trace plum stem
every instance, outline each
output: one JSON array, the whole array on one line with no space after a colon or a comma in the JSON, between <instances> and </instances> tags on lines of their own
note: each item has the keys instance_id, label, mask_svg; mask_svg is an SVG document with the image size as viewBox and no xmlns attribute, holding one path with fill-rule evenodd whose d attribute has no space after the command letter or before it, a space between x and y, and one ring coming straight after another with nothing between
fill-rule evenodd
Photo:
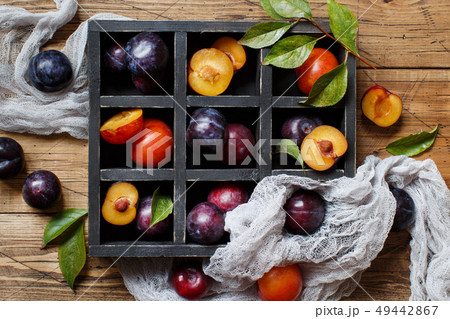
<instances>
[{"instance_id":1,"label":"plum stem","mask_svg":"<svg viewBox=\"0 0 450 319\"><path fill-rule=\"evenodd\" d=\"M376 67L372 65L372 64L362 57L356 54L345 46L345 45L340 42L334 37L323 29L313 18L307 19L309 18L302 18L297 21L303 20L307 20L320 30L327 36L334 40L334 41L338 42L349 52L366 64L375 70L376 70Z\"/></svg>"}]
</instances>

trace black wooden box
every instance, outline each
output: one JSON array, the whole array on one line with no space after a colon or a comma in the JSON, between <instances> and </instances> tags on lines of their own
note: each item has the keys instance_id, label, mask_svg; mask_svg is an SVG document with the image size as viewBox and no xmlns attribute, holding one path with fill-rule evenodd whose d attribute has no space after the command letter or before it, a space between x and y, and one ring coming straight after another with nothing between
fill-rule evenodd
<instances>
[{"instance_id":1,"label":"black wooden box","mask_svg":"<svg viewBox=\"0 0 450 319\"><path fill-rule=\"evenodd\" d=\"M89 255L99 257L134 256L211 256L220 245L201 245L190 242L186 234L186 215L195 204L206 200L207 192L211 185L220 181L240 181L252 189L258 181L269 175L288 174L304 176L323 180L355 175L356 109L356 60L351 54L348 58L348 88L344 99L333 107L313 108L297 103L305 98L295 84L295 71L260 65L270 49L255 50L247 48L247 63L233 78L231 84L225 92L218 96L199 96L187 84L187 68L189 59L196 50L209 47L220 37L226 35L239 39L256 22L194 21L103 21L89 22L88 43L90 93L89 138ZM325 123L336 127L346 136L349 146L346 156L330 170L321 173L292 164L282 165L276 155L272 155L271 143L264 143L261 148L261 156L266 165L258 165L255 161L245 167L227 167L212 163L205 163L199 166L193 165L186 142L187 114L203 106L215 107L223 112L229 122L238 122L248 125L258 139L281 139L281 125L287 117L300 109L307 108L323 117ZM174 129L174 152L172 161L160 169L155 169L150 176L144 171L127 167L125 159L125 146L114 146L102 141L99 130L102 123L120 110L141 107L145 115L162 119ZM106 46L114 40L126 40L143 30L157 33L164 39L171 52L169 65L170 78L163 91L150 95L142 95L129 80L106 76L102 70L101 59ZM140 236L129 226L113 226L104 221L101 215L101 206L108 187L116 181L130 181L140 190L150 193L159 186L164 193L172 195L174 203L172 236L157 242L136 239ZM341 64L345 56L344 49L324 38L315 46L330 48ZM307 23L299 23L288 34L298 34L321 35L316 28ZM325 30L330 31L328 25L322 24Z\"/></svg>"}]
</instances>

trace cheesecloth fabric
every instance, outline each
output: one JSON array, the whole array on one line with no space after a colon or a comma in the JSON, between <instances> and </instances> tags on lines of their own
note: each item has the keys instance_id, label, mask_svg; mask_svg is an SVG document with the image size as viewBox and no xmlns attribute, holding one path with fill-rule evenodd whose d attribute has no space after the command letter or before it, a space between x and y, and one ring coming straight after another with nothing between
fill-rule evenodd
<instances>
[{"instance_id":1,"label":"cheesecloth fabric","mask_svg":"<svg viewBox=\"0 0 450 319\"><path fill-rule=\"evenodd\" d=\"M304 177L282 175L266 177L256 186L248 203L241 205L226 215L225 228L230 234L230 241L224 248L219 248L211 258L202 260L205 273L216 280L207 299L218 300L258 300L255 281L274 266L299 263L303 276L303 290L299 300L338 300L342 297L350 295L357 286L362 273L381 250L391 228L396 208L396 202L387 185L404 189L413 199L416 209L415 223L408 229L411 235L411 300L450 300L450 193L433 160L418 161L404 156L394 156L383 160L370 155L353 178L344 177L329 181L319 181ZM122 274L127 287L137 300L182 300L171 287L170 278L173 259L123 258L118 261L118 268ZM299 188L313 190L319 193L326 202L326 215L321 228L311 236L295 236L283 231L286 215L282 207L291 194Z\"/></svg>"},{"instance_id":2,"label":"cheesecloth fabric","mask_svg":"<svg viewBox=\"0 0 450 319\"><path fill-rule=\"evenodd\" d=\"M230 241L224 248L219 248L210 259L202 259L205 272L215 280L206 300L257 300L255 281L274 266L299 262L304 278L304 288L299 300L336 300L351 293L357 286L362 273L381 250L391 227L395 211L395 201L388 188L388 184L405 189L414 200L416 208L415 224L408 230L411 234L411 300L450 300L450 237L449 233L450 193L432 160L418 161L405 157L391 157L384 160L370 156L358 170L354 178L345 177L325 182L287 175L267 177L256 186L249 202L227 213L225 228L230 234ZM78 8L75 0L55 0L58 11L33 15L20 7L0 6L0 130L46 134L66 132L77 138L88 138L88 83L86 61L87 22L82 23L67 41L63 51L71 61L74 72L74 81L66 90L53 93L40 92L28 83L26 77L28 62L53 35L55 31L73 18ZM182 300L171 287L170 276L174 258L122 258L116 263L127 287L137 300ZM298 188L316 190L327 202L327 213L322 227L311 236L294 236L283 231L285 213L282 208L287 198ZM117 15L100 14L90 19L128 19Z\"/></svg>"},{"instance_id":3,"label":"cheesecloth fabric","mask_svg":"<svg viewBox=\"0 0 450 319\"><path fill-rule=\"evenodd\" d=\"M73 69L74 79L66 89L52 93L41 92L28 83L26 75L30 59L39 52L39 48L52 38L57 29L69 22L74 16L78 8L77 2L73 0L54 0L58 11L43 13L31 13L21 8L10 6L0 6L0 129L13 132L41 134L45 135L66 132L75 138L88 139L88 75L85 49L87 41L87 21L82 23L74 33L68 39L65 46L61 51L69 58ZM90 19L127 19L127 18L111 14L97 14Z\"/></svg>"}]
</instances>

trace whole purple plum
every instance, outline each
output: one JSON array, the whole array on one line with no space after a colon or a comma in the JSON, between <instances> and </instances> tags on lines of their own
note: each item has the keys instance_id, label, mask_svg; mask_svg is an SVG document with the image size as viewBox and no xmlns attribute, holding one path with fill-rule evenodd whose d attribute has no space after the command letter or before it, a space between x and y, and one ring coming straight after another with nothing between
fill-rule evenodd
<instances>
[{"instance_id":1,"label":"whole purple plum","mask_svg":"<svg viewBox=\"0 0 450 319\"><path fill-rule=\"evenodd\" d=\"M128 68L134 75L143 76L148 74L153 75L162 73L165 69L169 59L169 49L161 37L155 33L149 32L142 32L131 38L127 43L125 49L126 53L125 60Z\"/></svg>"},{"instance_id":2,"label":"whole purple plum","mask_svg":"<svg viewBox=\"0 0 450 319\"><path fill-rule=\"evenodd\" d=\"M189 213L187 217L187 230L189 238L196 243L205 244L212 244L217 242L224 236L225 215L224 211L214 204L206 201L195 206Z\"/></svg>"},{"instance_id":3,"label":"whole purple plum","mask_svg":"<svg viewBox=\"0 0 450 319\"><path fill-rule=\"evenodd\" d=\"M229 165L241 165L248 156L250 156L251 152L245 143L248 143L255 146L255 138L253 134L249 128L242 124L236 123L231 123L227 125L227 142L224 148L224 162Z\"/></svg>"},{"instance_id":4,"label":"whole purple plum","mask_svg":"<svg viewBox=\"0 0 450 319\"><path fill-rule=\"evenodd\" d=\"M235 208L240 205L248 202L250 196L248 190L242 185L238 183L234 182L222 182L211 189L209 193L207 198L208 202L215 204L225 212L231 211Z\"/></svg>"},{"instance_id":5,"label":"whole purple plum","mask_svg":"<svg viewBox=\"0 0 450 319\"><path fill-rule=\"evenodd\" d=\"M23 185L22 190L22 194L23 198L27 204L34 208L43 209L48 208L54 205L59 199L61 195L61 185L59 180L57 176L53 173L49 171L45 170L39 170L30 174L26 179Z\"/></svg>"},{"instance_id":6,"label":"whole purple plum","mask_svg":"<svg viewBox=\"0 0 450 319\"><path fill-rule=\"evenodd\" d=\"M28 77L32 85L39 90L45 92L53 92L61 90L66 87L71 83L73 74L72 68L69 59L61 52L54 50L49 50L38 53L31 59L28 68Z\"/></svg>"},{"instance_id":7,"label":"whole purple plum","mask_svg":"<svg viewBox=\"0 0 450 319\"><path fill-rule=\"evenodd\" d=\"M24 166L24 153L21 145L14 140L8 137L0 137L0 179L4 179L14 177L20 173Z\"/></svg>"},{"instance_id":8,"label":"whole purple plum","mask_svg":"<svg viewBox=\"0 0 450 319\"><path fill-rule=\"evenodd\" d=\"M145 94L153 92L159 89L161 85L165 83L166 75L167 74L164 73L150 77L146 75L144 76L139 76L132 74L132 81L135 87L141 92Z\"/></svg>"},{"instance_id":9,"label":"whole purple plum","mask_svg":"<svg viewBox=\"0 0 450 319\"><path fill-rule=\"evenodd\" d=\"M151 209L152 201L152 196L146 196L140 200L136 218L136 229L140 234L144 234L143 237L148 237L150 238L159 236L164 235L169 228L171 223L168 217L160 221L154 225L150 228L149 228L152 218L152 213Z\"/></svg>"},{"instance_id":10,"label":"whole purple plum","mask_svg":"<svg viewBox=\"0 0 450 319\"><path fill-rule=\"evenodd\" d=\"M108 71L114 73L118 73L127 70L127 66L125 60L126 53L125 52L125 43L114 43L107 49L104 55L104 65Z\"/></svg>"},{"instance_id":11,"label":"whole purple plum","mask_svg":"<svg viewBox=\"0 0 450 319\"><path fill-rule=\"evenodd\" d=\"M396 201L396 213L394 219L393 225L391 229L394 232L402 231L409 227L414 221L415 213L415 207L414 202L408 193L401 189L390 186L390 190L394 197Z\"/></svg>"},{"instance_id":12,"label":"whole purple plum","mask_svg":"<svg viewBox=\"0 0 450 319\"><path fill-rule=\"evenodd\" d=\"M300 189L292 194L292 195L286 202L283 208L286 212L285 229L290 233L300 235L308 235L313 233L321 226L325 213L325 204L323 199L318 193L313 191Z\"/></svg>"},{"instance_id":13,"label":"whole purple plum","mask_svg":"<svg viewBox=\"0 0 450 319\"><path fill-rule=\"evenodd\" d=\"M208 144L208 140L222 140L224 145L226 143L227 135L227 122L222 113L213 108L206 107L195 110L192 115L188 126L186 136L187 144L192 148L194 140L203 140L201 145L205 145L205 149L214 151L217 144L217 141L211 141Z\"/></svg>"},{"instance_id":14,"label":"whole purple plum","mask_svg":"<svg viewBox=\"0 0 450 319\"><path fill-rule=\"evenodd\" d=\"M285 139L289 139L294 140L300 147L303 140L312 130L318 126L323 125L323 121L317 116L308 113L304 113L289 118L283 123L282 130L282 137Z\"/></svg>"}]
</instances>

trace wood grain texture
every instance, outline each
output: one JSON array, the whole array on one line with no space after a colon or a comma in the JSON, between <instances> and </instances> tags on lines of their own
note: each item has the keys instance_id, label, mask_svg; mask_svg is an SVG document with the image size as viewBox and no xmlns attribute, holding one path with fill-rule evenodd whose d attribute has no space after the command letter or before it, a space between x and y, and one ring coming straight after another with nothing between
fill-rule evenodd
<instances>
[{"instance_id":1,"label":"wood grain texture","mask_svg":"<svg viewBox=\"0 0 450 319\"><path fill-rule=\"evenodd\" d=\"M403 99L404 109L400 122L389 128L379 128L365 118L359 108L357 118L357 164L361 165L367 155L375 154L383 158L389 155L384 149L387 144L400 137L423 130L430 130L437 124L441 124L441 130L433 147L416 159L430 158L435 161L446 183L450 186L450 166L448 158L450 151L450 52L450 28L447 21L450 11L450 2L441 0L339 0L350 8L360 20L358 43L360 53L380 69L375 71L358 61L358 104L365 90L375 84L383 85ZM17 177L8 181L0 181L0 300L76 300L89 288L80 300L132 300L117 270L113 267L109 269L113 259L87 258L87 265L76 282L76 294L66 285L58 267L57 249L54 243L44 250L40 249L43 230L54 212L64 207L87 208L88 152L87 142L73 139L67 135L39 136L0 132L0 136L9 136L20 142L26 153L26 169ZM44 48L62 48L67 38L84 21L97 13L108 12L142 20L269 20L257 0L206 1L202 0L162 0L158 1L134 0L89 1L80 0L80 8L74 18L57 32ZM359 288L344 300L407 300L410 294L409 279L409 235L405 232L390 234L382 251L362 277ZM58 174L63 186L63 202L49 211L37 211L27 206L21 198L21 187L26 175L37 169L48 169ZM52 0L25 1L21 0L11 2L0 0L0 4L19 6L36 13L56 10ZM313 14L318 20L326 18L326 0L313 0L311 4Z\"/></svg>"}]
</instances>

